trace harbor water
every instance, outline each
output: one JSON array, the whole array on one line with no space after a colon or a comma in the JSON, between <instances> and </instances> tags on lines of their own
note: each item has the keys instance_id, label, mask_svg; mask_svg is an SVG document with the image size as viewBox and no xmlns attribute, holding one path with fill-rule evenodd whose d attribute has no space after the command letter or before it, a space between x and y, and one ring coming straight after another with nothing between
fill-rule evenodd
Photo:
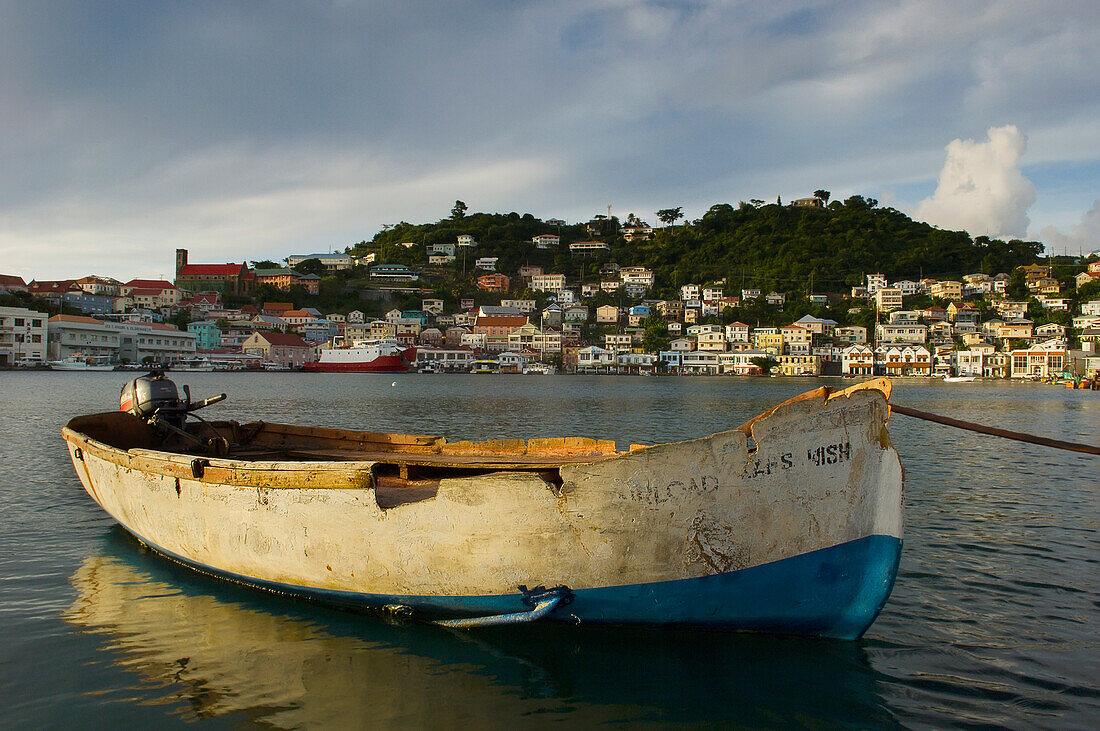
<instances>
[{"instance_id":1,"label":"harbor water","mask_svg":"<svg viewBox=\"0 0 1100 731\"><path fill-rule=\"evenodd\" d=\"M117 526L82 490L59 433L73 415L116 409L124 373L0 372L0 692L6 728L239 726L404 728L525 726L916 727L990 726L1094 729L1100 721L1100 458L978 435L895 415L889 431L905 468L905 543L895 591L878 620L858 643L726 633L532 625L464 633L334 610L234 585L188 571L145 549ZM849 385L839 379L403 375L399 374L183 373L172 376L199 398L224 391L230 396L204 416L441 435L452 439L581 435L616 439L620 446L688 439L735 426L791 396L822 385ZM1100 394L1031 383L895 381L893 401L922 410L1068 441L1100 444Z\"/></svg>"}]
</instances>

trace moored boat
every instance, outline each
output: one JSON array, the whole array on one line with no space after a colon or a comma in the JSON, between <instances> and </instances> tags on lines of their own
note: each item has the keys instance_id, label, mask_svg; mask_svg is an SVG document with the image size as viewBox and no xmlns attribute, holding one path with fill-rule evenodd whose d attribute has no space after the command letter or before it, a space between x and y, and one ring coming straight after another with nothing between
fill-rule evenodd
<instances>
[{"instance_id":1,"label":"moored boat","mask_svg":"<svg viewBox=\"0 0 1100 731\"><path fill-rule=\"evenodd\" d=\"M87 492L128 531L159 552L207 573L344 607L396 609L426 619L474 616L473 624L536 619L601 624L684 625L845 638L859 637L874 620L890 593L900 556L902 532L902 469L886 433L890 383L880 379L835 392L825 387L791 399L736 428L686 442L618 449L614 442L577 438L453 442L438 436L371 433L256 422L185 422L187 412L198 406L177 400L174 385L161 376L131 383L125 411L76 417L63 430L75 468Z\"/></svg>"},{"instance_id":2,"label":"moored boat","mask_svg":"<svg viewBox=\"0 0 1100 731\"><path fill-rule=\"evenodd\" d=\"M955 376L945 375L942 380L946 383L969 383L975 381L976 376L968 375L963 375Z\"/></svg>"},{"instance_id":3,"label":"moored boat","mask_svg":"<svg viewBox=\"0 0 1100 731\"><path fill-rule=\"evenodd\" d=\"M60 360L49 361L48 365L51 370L66 371L113 371L116 367L109 356L90 356L75 354Z\"/></svg>"},{"instance_id":4,"label":"moored boat","mask_svg":"<svg viewBox=\"0 0 1100 731\"><path fill-rule=\"evenodd\" d=\"M305 364L302 369L306 371L325 372L406 372L417 355L415 347L408 347L394 339L386 338L382 339L356 341L349 346L342 346L322 349L318 361Z\"/></svg>"}]
</instances>

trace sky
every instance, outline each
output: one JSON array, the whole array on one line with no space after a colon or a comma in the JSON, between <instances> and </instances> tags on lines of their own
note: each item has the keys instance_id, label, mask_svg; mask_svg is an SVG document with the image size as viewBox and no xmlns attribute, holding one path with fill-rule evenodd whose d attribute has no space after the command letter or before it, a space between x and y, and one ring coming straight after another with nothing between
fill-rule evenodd
<instances>
[{"instance_id":1,"label":"sky","mask_svg":"<svg viewBox=\"0 0 1100 731\"><path fill-rule=\"evenodd\" d=\"M0 0L0 273L47 280L97 274L123 279L174 275L174 250L188 248L191 262L280 260L291 254L339 251L398 221L426 222L444 219L459 198L473 211L526 213L578 222L610 210L654 222L656 209L680 206L691 220L716 203L801 198L826 188L834 199L860 193L940 227L1041 240L1056 253L1100 250L1100 2L999 0L692 2L569 1L433 2L72 2Z\"/></svg>"}]
</instances>

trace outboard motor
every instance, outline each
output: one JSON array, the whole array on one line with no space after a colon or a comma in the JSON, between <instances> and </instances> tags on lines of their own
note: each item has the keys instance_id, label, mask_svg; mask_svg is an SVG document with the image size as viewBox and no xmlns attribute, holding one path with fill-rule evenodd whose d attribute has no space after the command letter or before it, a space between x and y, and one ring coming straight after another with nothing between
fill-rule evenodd
<instances>
[{"instance_id":1,"label":"outboard motor","mask_svg":"<svg viewBox=\"0 0 1100 731\"><path fill-rule=\"evenodd\" d=\"M120 410L134 415L142 419L166 436L171 432L208 447L219 453L228 449L228 444L224 438L202 440L184 430L184 424L188 415L192 412L226 399L225 393L192 403L188 385L183 387L187 399L181 400L175 383L166 377L163 371L154 370L123 385L120 396Z\"/></svg>"},{"instance_id":2,"label":"outboard motor","mask_svg":"<svg viewBox=\"0 0 1100 731\"><path fill-rule=\"evenodd\" d=\"M147 420L159 409L180 410L181 404L175 383L166 377L162 371L154 370L148 374L137 378L123 385L120 396L120 410Z\"/></svg>"}]
</instances>

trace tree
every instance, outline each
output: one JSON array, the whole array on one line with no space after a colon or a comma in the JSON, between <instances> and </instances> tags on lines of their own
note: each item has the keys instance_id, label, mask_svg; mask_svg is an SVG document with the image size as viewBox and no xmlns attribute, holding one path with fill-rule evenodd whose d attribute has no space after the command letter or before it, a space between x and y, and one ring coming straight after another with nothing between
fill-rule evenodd
<instances>
[{"instance_id":1,"label":"tree","mask_svg":"<svg viewBox=\"0 0 1100 731\"><path fill-rule=\"evenodd\" d=\"M269 260L261 260L252 262L252 269L274 269L281 268L279 264Z\"/></svg>"},{"instance_id":2,"label":"tree","mask_svg":"<svg viewBox=\"0 0 1100 731\"><path fill-rule=\"evenodd\" d=\"M675 208L663 209L656 212L657 218L667 225L675 226L675 221L683 217L682 207L677 207Z\"/></svg>"},{"instance_id":3,"label":"tree","mask_svg":"<svg viewBox=\"0 0 1100 731\"><path fill-rule=\"evenodd\" d=\"M293 269L302 274L313 274L319 276L323 276L326 271L325 266L321 260L316 258L306 259L293 266Z\"/></svg>"},{"instance_id":4,"label":"tree","mask_svg":"<svg viewBox=\"0 0 1100 731\"><path fill-rule=\"evenodd\" d=\"M821 189L814 191L813 196L815 198L821 200L824 205L827 205L831 195L829 191Z\"/></svg>"},{"instance_id":5,"label":"tree","mask_svg":"<svg viewBox=\"0 0 1100 731\"><path fill-rule=\"evenodd\" d=\"M760 367L765 375L770 373L773 368L778 365L778 361L773 358L770 356L758 356L750 358L750 362Z\"/></svg>"},{"instance_id":6,"label":"tree","mask_svg":"<svg viewBox=\"0 0 1100 731\"><path fill-rule=\"evenodd\" d=\"M462 200L456 200L455 204L451 212L451 218L454 220L460 220L465 216L468 209L467 205Z\"/></svg>"}]
</instances>

